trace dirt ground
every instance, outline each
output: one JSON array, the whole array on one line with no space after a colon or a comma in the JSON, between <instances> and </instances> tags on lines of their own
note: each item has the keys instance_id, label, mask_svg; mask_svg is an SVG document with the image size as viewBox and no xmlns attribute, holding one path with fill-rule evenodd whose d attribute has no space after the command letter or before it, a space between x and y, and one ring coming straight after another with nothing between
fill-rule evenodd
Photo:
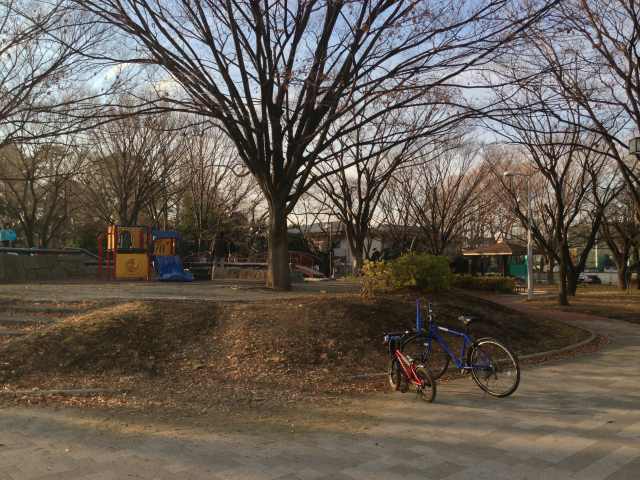
<instances>
[{"instance_id":1,"label":"dirt ground","mask_svg":"<svg viewBox=\"0 0 640 480\"><path fill-rule=\"evenodd\" d=\"M43 318L65 311L73 313L57 317L53 323L43 323L23 336L5 339L0 345L0 401L6 404L79 406L123 414L133 413L170 419L206 416L211 422L259 416L267 421L274 416L290 416L305 411L304 405L313 405L318 413L326 405L346 402L362 394L386 389L386 352L382 340L383 332L411 328L415 317L415 294L407 293L366 300L355 294L338 295L328 293L245 303L234 302L154 301L47 302L37 303L6 299L0 306L8 314L35 307ZM589 337L584 330L540 318L534 319L492 303L458 294L431 296L440 324L458 326L457 316L464 313L482 317L473 334L498 337L521 355L562 347ZM113 392L88 397L33 394L33 389L87 389L104 388ZM7 391L21 391L10 396Z\"/></svg>"}]
</instances>

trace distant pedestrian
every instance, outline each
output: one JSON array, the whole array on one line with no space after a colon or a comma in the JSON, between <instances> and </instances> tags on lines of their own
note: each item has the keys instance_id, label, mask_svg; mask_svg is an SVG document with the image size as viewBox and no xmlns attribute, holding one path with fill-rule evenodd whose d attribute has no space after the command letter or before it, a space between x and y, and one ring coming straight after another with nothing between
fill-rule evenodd
<instances>
[{"instance_id":1,"label":"distant pedestrian","mask_svg":"<svg viewBox=\"0 0 640 480\"><path fill-rule=\"evenodd\" d=\"M223 271L227 250L227 243L224 237L224 231L219 231L212 243L211 258L212 256L211 280L215 279L214 278L215 272L218 265Z\"/></svg>"}]
</instances>

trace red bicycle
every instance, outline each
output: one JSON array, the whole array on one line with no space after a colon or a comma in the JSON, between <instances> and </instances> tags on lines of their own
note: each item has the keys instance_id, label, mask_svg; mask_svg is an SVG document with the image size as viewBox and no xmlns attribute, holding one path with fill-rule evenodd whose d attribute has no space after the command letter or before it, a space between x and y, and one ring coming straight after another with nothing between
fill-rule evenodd
<instances>
[{"instance_id":1,"label":"red bicycle","mask_svg":"<svg viewBox=\"0 0 640 480\"><path fill-rule=\"evenodd\" d=\"M397 391L404 393L409 390L410 385L414 386L418 395L425 401L430 403L434 401L436 394L436 383L426 366L417 362L409 356L401 351L401 347L405 339L414 335L409 331L398 333L388 333L384 335L385 344L388 345L390 360L388 372L389 382L392 388Z\"/></svg>"}]
</instances>

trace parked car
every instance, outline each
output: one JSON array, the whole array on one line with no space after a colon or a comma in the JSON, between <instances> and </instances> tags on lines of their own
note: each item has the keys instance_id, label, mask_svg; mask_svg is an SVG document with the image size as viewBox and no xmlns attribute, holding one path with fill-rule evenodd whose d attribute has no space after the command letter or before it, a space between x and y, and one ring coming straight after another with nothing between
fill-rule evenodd
<instances>
[{"instance_id":1,"label":"parked car","mask_svg":"<svg viewBox=\"0 0 640 480\"><path fill-rule=\"evenodd\" d=\"M590 274L584 274L584 273L579 275L578 279L578 283L585 284L602 284L602 282L598 275Z\"/></svg>"}]
</instances>

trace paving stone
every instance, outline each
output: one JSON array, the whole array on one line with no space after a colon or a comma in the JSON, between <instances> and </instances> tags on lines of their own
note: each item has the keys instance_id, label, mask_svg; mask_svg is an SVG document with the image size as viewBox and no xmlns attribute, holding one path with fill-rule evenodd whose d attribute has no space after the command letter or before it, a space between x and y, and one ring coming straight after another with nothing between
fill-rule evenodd
<instances>
[{"instance_id":1,"label":"paving stone","mask_svg":"<svg viewBox=\"0 0 640 480\"><path fill-rule=\"evenodd\" d=\"M320 431L280 436L198 434L181 433L179 439L168 435L139 433L134 436L88 429L65 419L69 412L51 413L43 410L7 409L0 412L0 480L119 480L123 479L238 480L501 480L636 480L640 479L640 376L636 365L640 349L640 326L585 316L564 316L565 320L612 335L612 342L601 352L524 370L521 386L514 396L503 400L485 395L468 379L440 384L437 401L429 406L406 395L375 395L366 400L374 417L366 430L353 433Z\"/></svg>"},{"instance_id":2,"label":"paving stone","mask_svg":"<svg viewBox=\"0 0 640 480\"><path fill-rule=\"evenodd\" d=\"M613 475L619 474L626 465L631 463L635 460L640 461L640 449L623 446L594 462L577 472L576 477L585 480L603 480ZM636 471L636 479L640 477L640 469Z\"/></svg>"},{"instance_id":3,"label":"paving stone","mask_svg":"<svg viewBox=\"0 0 640 480\"><path fill-rule=\"evenodd\" d=\"M637 480L640 476L640 458L636 458L636 459L626 464L605 478L605 480Z\"/></svg>"}]
</instances>

